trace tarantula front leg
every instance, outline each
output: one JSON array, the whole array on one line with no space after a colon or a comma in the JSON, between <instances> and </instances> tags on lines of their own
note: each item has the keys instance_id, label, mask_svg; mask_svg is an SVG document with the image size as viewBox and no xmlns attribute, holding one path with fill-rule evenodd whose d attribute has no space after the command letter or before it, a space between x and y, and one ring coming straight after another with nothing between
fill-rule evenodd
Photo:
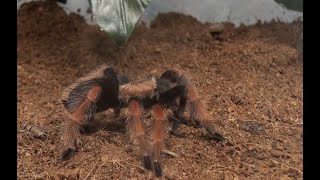
<instances>
[{"instance_id":1,"label":"tarantula front leg","mask_svg":"<svg viewBox=\"0 0 320 180\"><path fill-rule=\"evenodd\" d=\"M162 104L172 104L172 101L175 101L179 96L179 100L178 107L173 113L174 113L174 116L173 121L174 119L172 130L173 132L178 128L180 124L188 125L188 121L183 117L183 113L184 114L187 102L186 91L186 87L182 85L180 85L171 89L160 94L159 98L159 102Z\"/></svg>"},{"instance_id":2,"label":"tarantula front leg","mask_svg":"<svg viewBox=\"0 0 320 180\"><path fill-rule=\"evenodd\" d=\"M162 150L164 145L165 131L164 123L165 119L165 113L161 105L159 104L155 104L152 108L152 115L153 121L151 129L151 134L152 144L153 150L152 148L153 154L153 165L155 172L156 176L158 177L162 176L162 169L160 163L160 154Z\"/></svg>"},{"instance_id":3,"label":"tarantula front leg","mask_svg":"<svg viewBox=\"0 0 320 180\"><path fill-rule=\"evenodd\" d=\"M149 149L149 145L147 141L146 140L145 134L145 130L141 120L142 113L143 112L142 107L142 106L139 101L135 99L131 99L129 102L128 106L129 116L127 120L127 128L130 134L133 141L138 143L140 153L143 158L143 165L146 169L150 170L152 169L151 160L148 149Z\"/></svg>"},{"instance_id":4,"label":"tarantula front leg","mask_svg":"<svg viewBox=\"0 0 320 180\"><path fill-rule=\"evenodd\" d=\"M160 78L161 81L159 81L158 86L165 90L169 93L173 90L169 85L168 87L168 82L172 84L176 84L183 85L186 89L186 91L180 92L180 97L184 97L182 99L182 104L180 99L180 107L185 107L184 101L185 96L187 99L187 104L188 110L191 116L191 119L195 121L197 125L195 126L200 127L205 127L208 132L214 139L222 141L224 139L222 135L218 133L214 130L213 126L209 121L208 115L205 108L204 109L204 105L201 101L196 91L196 89L192 84L187 76L179 70L175 69L177 70L168 70L163 73ZM184 108L180 108L181 112ZM178 123L177 126L179 125Z\"/></svg>"},{"instance_id":5,"label":"tarantula front leg","mask_svg":"<svg viewBox=\"0 0 320 180\"><path fill-rule=\"evenodd\" d=\"M118 105L115 107L113 109L114 114L114 118L118 118L120 115L121 109L127 107L128 103L127 105L127 100L124 98L119 98L118 101Z\"/></svg>"},{"instance_id":6,"label":"tarantula front leg","mask_svg":"<svg viewBox=\"0 0 320 180\"><path fill-rule=\"evenodd\" d=\"M224 138L220 133L216 132L214 128L212 123L209 121L209 117L204 105L204 104L201 100L196 92L196 90L193 86L189 85L185 87L187 87L188 107L189 108L188 110L191 116L191 118L199 124L199 127L205 128L207 131L212 137L213 138L219 141L224 141Z\"/></svg>"}]
</instances>

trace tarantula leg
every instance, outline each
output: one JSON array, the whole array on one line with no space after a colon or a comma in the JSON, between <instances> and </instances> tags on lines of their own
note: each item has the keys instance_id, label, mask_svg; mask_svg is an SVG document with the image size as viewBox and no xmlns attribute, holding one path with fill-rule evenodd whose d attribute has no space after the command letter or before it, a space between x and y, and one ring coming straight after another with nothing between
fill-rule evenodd
<instances>
[{"instance_id":1,"label":"tarantula leg","mask_svg":"<svg viewBox=\"0 0 320 180\"><path fill-rule=\"evenodd\" d=\"M203 103L201 101L197 93L197 89L192 85L188 77L179 70L167 70L161 75L160 79L162 79L160 85L165 85L169 88L167 81L172 84L179 84L181 87L182 85L184 86L186 90L181 92L177 93L176 94L180 93L180 97L185 97L187 98L187 104L188 110L191 116L191 120L195 122L194 128L205 128L210 135L215 139L218 140L222 140L224 139L222 135L216 132L215 131L212 125L208 120L209 118ZM181 108L187 106L180 100L180 107L181 111L184 111L184 108ZM170 93L175 94L172 88L170 91L168 88L163 88L169 91L166 92L170 94ZM180 124L181 123L175 122L174 125L173 129L177 128ZM184 114L179 114L179 110L177 114L174 115L179 117L183 115ZM168 98L175 98L172 96L168 96ZM181 99L184 100L183 98Z\"/></svg>"},{"instance_id":2,"label":"tarantula leg","mask_svg":"<svg viewBox=\"0 0 320 180\"><path fill-rule=\"evenodd\" d=\"M171 102L171 101L175 101L178 97L179 99L179 101L177 110L174 111L174 118L170 118L175 121L174 122L173 124L172 131L174 131L178 128L180 124L188 125L189 124L187 120L183 117L183 113L184 114L187 102L186 91L186 87L182 85L180 85L170 89L170 90L160 94L159 101L162 104L167 104Z\"/></svg>"},{"instance_id":3,"label":"tarantula leg","mask_svg":"<svg viewBox=\"0 0 320 180\"><path fill-rule=\"evenodd\" d=\"M114 118L116 118L120 116L120 107L116 107L115 109L114 107Z\"/></svg>"},{"instance_id":4,"label":"tarantula leg","mask_svg":"<svg viewBox=\"0 0 320 180\"><path fill-rule=\"evenodd\" d=\"M189 122L183 117L182 116L181 114L180 116L179 109L176 111L174 111L174 118L170 118L172 121L173 119L172 132L176 131L181 124L188 125L189 125ZM178 108L180 108L181 105L180 104Z\"/></svg>"},{"instance_id":5,"label":"tarantula leg","mask_svg":"<svg viewBox=\"0 0 320 180\"><path fill-rule=\"evenodd\" d=\"M212 124L208 123L207 121L204 125L204 126L209 134L211 135L213 139L220 141L224 141L224 139L223 135L215 131L215 130Z\"/></svg>"},{"instance_id":6,"label":"tarantula leg","mask_svg":"<svg viewBox=\"0 0 320 180\"><path fill-rule=\"evenodd\" d=\"M118 101L118 106L114 108L113 107L114 112L114 116L115 118L119 117L120 113L122 108L124 108L128 106L128 103L126 98L119 98Z\"/></svg>"},{"instance_id":7,"label":"tarantula leg","mask_svg":"<svg viewBox=\"0 0 320 180\"><path fill-rule=\"evenodd\" d=\"M96 107L95 103L102 89L98 86L94 86L87 92L86 96L82 102L76 105L75 105L74 101L76 101L76 99L72 99L69 101L63 100L62 102L65 107L69 107L67 109L71 114L71 120L68 119L64 130L65 148L62 153L60 159L63 160L67 160L71 158L74 154L77 148L78 142L80 135L80 126L86 123L91 119L93 118L96 112Z\"/></svg>"},{"instance_id":8,"label":"tarantula leg","mask_svg":"<svg viewBox=\"0 0 320 180\"><path fill-rule=\"evenodd\" d=\"M140 120L143 111L140 102L137 100L133 99L129 101L128 110L130 114L127 120L127 128L130 134L133 141L138 143L139 147L140 154L142 155L143 159L142 158L144 168L151 170L152 168L151 159L148 150L148 144L145 137L145 130L143 125L141 119Z\"/></svg>"},{"instance_id":9,"label":"tarantula leg","mask_svg":"<svg viewBox=\"0 0 320 180\"><path fill-rule=\"evenodd\" d=\"M80 127L78 123L72 120L68 122L67 121L65 132L65 137L64 135L66 145L61 154L60 160L64 160L62 161L68 160L73 157L77 149L77 141L80 136Z\"/></svg>"},{"instance_id":10,"label":"tarantula leg","mask_svg":"<svg viewBox=\"0 0 320 180\"><path fill-rule=\"evenodd\" d=\"M189 106L189 110L191 117L198 125L198 127L203 128L205 128L210 135L211 135L213 139L220 141L224 141L224 137L219 133L216 132L213 126L209 120L207 111L206 110L204 104L200 99L197 94L195 89L193 86L189 85L188 87L187 85L187 93Z\"/></svg>"},{"instance_id":11,"label":"tarantula leg","mask_svg":"<svg viewBox=\"0 0 320 180\"><path fill-rule=\"evenodd\" d=\"M152 108L153 122L151 132L151 137L153 144L153 164L155 173L157 177L163 176L162 175L162 169L160 163L160 154L162 150L164 145L165 129L164 125L165 117L165 113L161 105L159 104L155 104Z\"/></svg>"}]
</instances>

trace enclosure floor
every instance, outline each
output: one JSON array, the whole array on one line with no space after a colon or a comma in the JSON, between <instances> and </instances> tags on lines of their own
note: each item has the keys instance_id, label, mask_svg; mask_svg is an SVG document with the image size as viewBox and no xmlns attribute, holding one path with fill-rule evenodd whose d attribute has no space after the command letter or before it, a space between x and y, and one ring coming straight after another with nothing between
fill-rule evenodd
<instances>
[{"instance_id":1,"label":"enclosure floor","mask_svg":"<svg viewBox=\"0 0 320 180\"><path fill-rule=\"evenodd\" d=\"M113 42L97 27L87 25L81 17L75 14L68 15L56 5L45 2L32 2L21 7L17 14L18 67L18 124L27 121L41 126L48 130L48 140L31 139L23 132L18 132L18 166L18 179L59 179L64 177L70 179L155 179L154 174L143 170L135 147L130 142L125 130L125 110L121 114L121 118L114 119L111 110L97 115L96 120L90 125L92 132L82 136L82 146L73 158L66 162L57 162L62 146L60 134L62 127L62 123L65 118L59 102L63 89L98 65L104 62L112 64L120 71L129 75L130 79L137 79L145 77L151 73L159 75L166 69L178 67L187 72L198 89L203 101L205 101L211 118L217 130L227 137L227 143L218 143L210 139L205 130L182 126L178 130L177 135L170 135L167 140L167 149L179 155L179 157L162 156L164 179L302 179L303 158L302 154L303 136L302 132L303 94L302 64L297 62L297 51L296 46L301 23L286 24L274 22L247 27L234 28L231 24L225 24L226 30L222 35L223 41L216 40L209 33L209 24L203 24L191 17L172 13L159 16L149 29L140 24L124 48L119 51Z\"/></svg>"}]
</instances>

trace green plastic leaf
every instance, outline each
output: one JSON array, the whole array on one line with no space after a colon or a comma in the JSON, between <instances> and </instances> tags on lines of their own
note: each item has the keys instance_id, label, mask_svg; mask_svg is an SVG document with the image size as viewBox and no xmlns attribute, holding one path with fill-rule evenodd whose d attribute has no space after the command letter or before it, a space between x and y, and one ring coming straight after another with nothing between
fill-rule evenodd
<instances>
[{"instance_id":1,"label":"green plastic leaf","mask_svg":"<svg viewBox=\"0 0 320 180\"><path fill-rule=\"evenodd\" d=\"M148 4L152 0L89 0L91 6L92 12L92 18L103 30L107 32L116 43L121 46L125 44L127 40L130 36L135 26Z\"/></svg>"},{"instance_id":2,"label":"green plastic leaf","mask_svg":"<svg viewBox=\"0 0 320 180\"><path fill-rule=\"evenodd\" d=\"M279 4L283 5L285 7L290 10L301 12L303 12L303 0L273 0Z\"/></svg>"}]
</instances>

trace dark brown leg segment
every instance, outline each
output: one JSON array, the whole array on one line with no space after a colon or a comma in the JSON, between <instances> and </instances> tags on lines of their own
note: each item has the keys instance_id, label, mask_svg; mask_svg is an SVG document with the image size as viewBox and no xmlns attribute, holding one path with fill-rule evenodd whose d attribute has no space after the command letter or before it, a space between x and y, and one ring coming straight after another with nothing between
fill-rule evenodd
<instances>
[{"instance_id":1,"label":"dark brown leg segment","mask_svg":"<svg viewBox=\"0 0 320 180\"><path fill-rule=\"evenodd\" d=\"M127 102L125 98L119 98L118 100L119 104L118 102L119 105L117 107L113 108L114 112L114 117L116 118L120 116L121 109L127 107L128 103L127 105Z\"/></svg>"},{"instance_id":2,"label":"dark brown leg segment","mask_svg":"<svg viewBox=\"0 0 320 180\"><path fill-rule=\"evenodd\" d=\"M179 97L179 104L177 109L174 113L175 118L173 118L174 120L172 131L174 131L178 128L180 124L183 124L188 125L188 122L183 116L185 109L187 101L186 92L186 90L185 86L179 85L165 92L160 94L159 102L162 104L172 104L170 103Z\"/></svg>"},{"instance_id":3,"label":"dark brown leg segment","mask_svg":"<svg viewBox=\"0 0 320 180\"><path fill-rule=\"evenodd\" d=\"M127 128L131 136L131 139L138 144L140 149L139 151L143 158L143 164L146 169L150 170L152 169L151 160L148 149L149 149L149 145L146 140L145 134L145 130L143 125L141 119L140 120L143 111L140 102L137 100L131 100L129 103L128 108L130 115L127 120Z\"/></svg>"}]
</instances>

